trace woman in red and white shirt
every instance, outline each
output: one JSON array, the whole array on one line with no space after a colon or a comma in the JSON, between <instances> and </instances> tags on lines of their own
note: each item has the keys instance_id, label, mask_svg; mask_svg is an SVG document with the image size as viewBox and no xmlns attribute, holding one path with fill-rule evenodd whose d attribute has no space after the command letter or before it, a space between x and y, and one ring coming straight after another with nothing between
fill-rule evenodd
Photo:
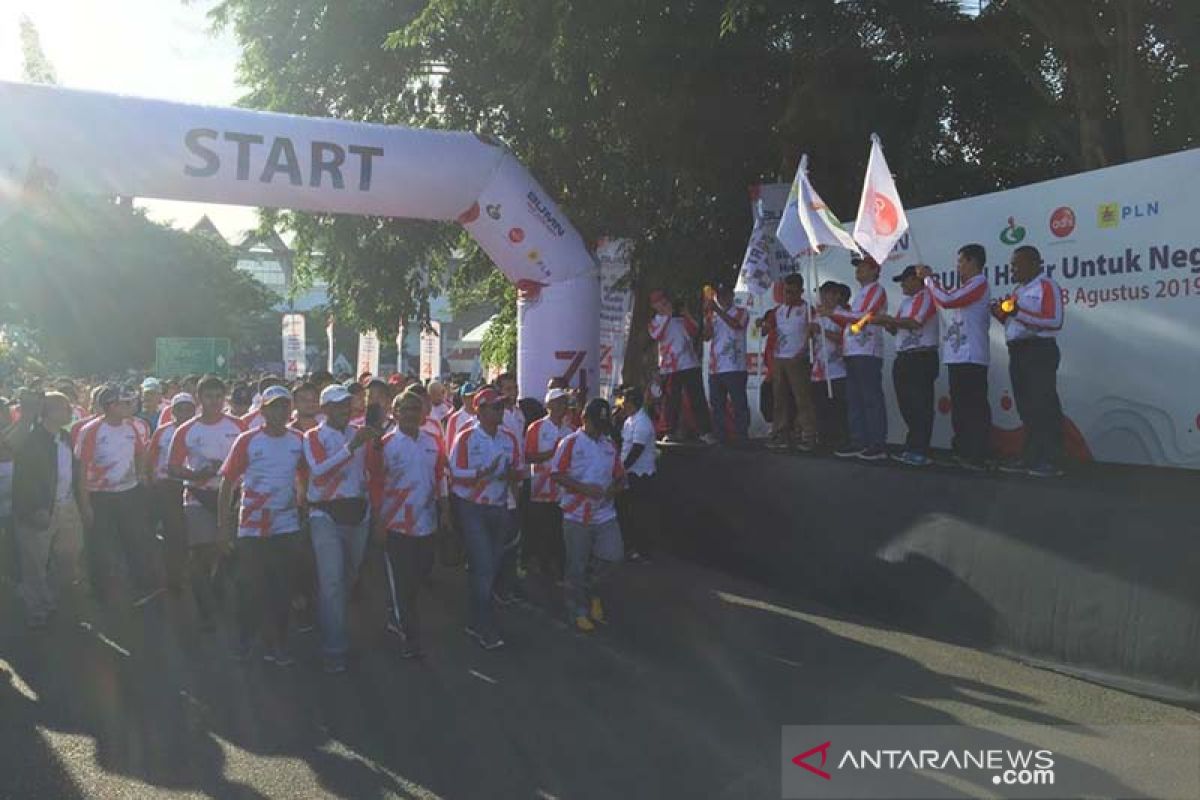
<instances>
[{"instance_id":1,"label":"woman in red and white shirt","mask_svg":"<svg viewBox=\"0 0 1200 800\"><path fill-rule=\"evenodd\" d=\"M695 338L701 334L701 328L686 309L677 315L671 297L662 289L654 289L649 296L655 315L649 322L649 335L657 343L659 374L665 379L667 400L665 411L671 430L667 440L680 440L686 428L683 411L682 396L686 392L694 428L705 443L717 443L713 435L710 414L703 390L701 370L696 351Z\"/></svg>"}]
</instances>

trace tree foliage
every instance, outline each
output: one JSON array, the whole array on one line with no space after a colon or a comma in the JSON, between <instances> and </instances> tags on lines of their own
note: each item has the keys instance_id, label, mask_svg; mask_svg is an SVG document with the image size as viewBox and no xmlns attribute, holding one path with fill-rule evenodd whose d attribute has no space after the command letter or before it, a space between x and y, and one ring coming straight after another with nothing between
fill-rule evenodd
<instances>
[{"instance_id":1,"label":"tree foliage","mask_svg":"<svg viewBox=\"0 0 1200 800\"><path fill-rule=\"evenodd\" d=\"M0 225L0 282L12 321L33 329L45 355L79 374L100 374L153 364L156 337L228 337L236 347L259 339L264 320L272 320L273 336L278 338L278 316L270 311L274 296L253 278L234 268L234 253L225 243L211 237L184 232L147 220L141 213L105 200L55 197L32 204Z\"/></svg>"},{"instance_id":2,"label":"tree foliage","mask_svg":"<svg viewBox=\"0 0 1200 800\"><path fill-rule=\"evenodd\" d=\"M19 22L20 37L22 49L23 67L23 76L24 80L31 83L48 84L57 84L56 72L52 64L46 56L41 45L40 36L36 27L28 16L22 15Z\"/></svg>"},{"instance_id":3,"label":"tree foliage","mask_svg":"<svg viewBox=\"0 0 1200 800\"><path fill-rule=\"evenodd\" d=\"M1200 100L1196 63L1200 19L1191 0L995 0L973 15L951 0L604 0L345 0L335 3L288 0L225 0L214 13L215 22L232 28L243 45L242 74L250 107L397 124L473 130L504 139L562 205L588 241L605 234L637 239L636 286L693 287L739 261L749 226L746 185L790 178L802 150L810 153L813 178L827 201L845 217L855 209L871 132L880 133L906 202L914 207L1195 146ZM452 225L286 213L302 249L318 252L341 311L386 330L399 315L419 314L428 286L481 286L488 264ZM455 247L464 256L453 277L449 269Z\"/></svg>"}]
</instances>

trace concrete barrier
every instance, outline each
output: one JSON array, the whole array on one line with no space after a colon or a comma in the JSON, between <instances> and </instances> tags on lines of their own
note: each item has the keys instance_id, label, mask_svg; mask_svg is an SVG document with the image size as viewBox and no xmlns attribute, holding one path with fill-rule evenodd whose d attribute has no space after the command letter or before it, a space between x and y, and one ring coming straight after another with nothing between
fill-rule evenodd
<instances>
[{"instance_id":1,"label":"concrete barrier","mask_svg":"<svg viewBox=\"0 0 1200 800\"><path fill-rule=\"evenodd\" d=\"M670 548L682 555L746 575L843 611L939 638L998 650L1128 688L1173 699L1200 700L1200 475L1180 471L1098 467L1053 483L936 469L923 471L756 450L670 449L660 457L661 489L670 509L664 535Z\"/></svg>"}]
</instances>

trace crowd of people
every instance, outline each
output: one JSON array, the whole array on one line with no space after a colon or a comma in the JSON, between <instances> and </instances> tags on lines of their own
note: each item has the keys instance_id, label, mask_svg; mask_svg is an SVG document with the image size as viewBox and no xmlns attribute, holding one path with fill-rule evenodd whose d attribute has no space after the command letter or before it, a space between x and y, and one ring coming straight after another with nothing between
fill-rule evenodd
<instances>
[{"instance_id":1,"label":"crowd of people","mask_svg":"<svg viewBox=\"0 0 1200 800\"><path fill-rule=\"evenodd\" d=\"M1038 249L1025 245L1014 249L1009 270L1017 284L1009 295L993 299L986 273L985 247L971 243L958 249L956 285L944 286L927 265L910 265L891 278L903 292L896 311L891 314L879 264L869 256L852 256L857 289L834 281L823 282L813 303L806 300L803 275L790 273L782 282L782 297L759 321L765 340L766 375L760 401L772 428L768 448L804 452L820 450L839 457L875 461L893 460L916 468L933 464L930 448L935 416L935 385L942 363L948 368L954 463L969 471L999 470L1041 478L1060 477L1063 454L1063 414L1056 387L1060 355L1056 338L1063 325L1063 293L1045 271ZM745 441L749 429L747 335L750 324L747 310L736 305L732 284L720 282L704 291L700 320L662 289L651 291L650 337L656 342L665 403L662 419L670 441L698 438L706 443ZM991 453L991 415L988 397L991 321L1004 327L1013 397L1026 433L1023 455L996 462ZM886 448L888 414L883 386L884 334L896 339L892 376L898 408L907 428L903 450L891 456ZM699 357L701 340L709 342L708 398L705 402Z\"/></svg>"},{"instance_id":2,"label":"crowd of people","mask_svg":"<svg viewBox=\"0 0 1200 800\"><path fill-rule=\"evenodd\" d=\"M267 662L290 666L289 631L318 629L325 671L344 673L350 647L350 601L372 537L384 553L389 627L404 658L421 654L420 597L436 560L467 569L465 632L488 651L504 645L499 609L520 598L523 580L540 579L561 588L565 618L583 634L608 621L603 600L607 576L623 559L642 560L656 524L650 487L655 469L654 425L642 406L647 393L635 387L619 391L616 410L552 380L542 400L518 400L517 381L508 373L481 387L466 383L452 393L438 380L426 385L402 376L337 380L326 371L289 384L275 376L231 388L219 376L189 376L176 382L147 378L138 387L106 383L91 389L87 408L78 407L71 381L22 387L17 404L5 403L0 446L11 475L10 531L27 623L34 630L49 624L64 585L81 585L102 607L142 607L169 594L191 604L198 632L228 627L234 658L245 661L256 647Z\"/></svg>"}]
</instances>

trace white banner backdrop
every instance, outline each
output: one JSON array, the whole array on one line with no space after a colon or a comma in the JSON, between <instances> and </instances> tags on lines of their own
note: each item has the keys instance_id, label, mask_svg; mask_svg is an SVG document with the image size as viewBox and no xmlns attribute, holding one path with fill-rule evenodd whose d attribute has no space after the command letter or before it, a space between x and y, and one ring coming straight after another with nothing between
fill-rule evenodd
<instances>
[{"instance_id":1,"label":"white banner backdrop","mask_svg":"<svg viewBox=\"0 0 1200 800\"><path fill-rule=\"evenodd\" d=\"M370 373L373 377L378 375L380 356L380 343L377 333L372 331L359 334L358 352L355 378L365 373Z\"/></svg>"},{"instance_id":2,"label":"white banner backdrop","mask_svg":"<svg viewBox=\"0 0 1200 800\"><path fill-rule=\"evenodd\" d=\"M303 314L293 313L283 315L282 322L282 349L285 379L294 380L307 373L305 318Z\"/></svg>"},{"instance_id":3,"label":"white banner backdrop","mask_svg":"<svg viewBox=\"0 0 1200 800\"><path fill-rule=\"evenodd\" d=\"M0 129L0 217L43 192L54 190L460 222L508 278L522 288L554 284L596 274L596 264L574 227L523 166L501 143L470 133L397 127L229 108L208 107L36 85L0 82L0 105L5 117ZM552 347L559 331L538 329L524 336L527 355L537 352L537 362L554 362ZM597 329L576 310L557 322L595 333ZM593 339L583 348L594 354L599 344Z\"/></svg>"},{"instance_id":4,"label":"white banner backdrop","mask_svg":"<svg viewBox=\"0 0 1200 800\"><path fill-rule=\"evenodd\" d=\"M599 394L610 400L614 390L621 380L624 359L632 317L633 293L628 277L630 272L633 242L627 239L601 238L597 245L596 252L600 270L600 315L599 326L600 346L598 372Z\"/></svg>"},{"instance_id":5,"label":"white banner backdrop","mask_svg":"<svg viewBox=\"0 0 1200 800\"><path fill-rule=\"evenodd\" d=\"M759 296L767 291L780 276L794 270L795 260L776 238L776 232L789 196L790 184L761 184L750 187L751 211L753 226L738 278L736 289L739 293L746 292Z\"/></svg>"},{"instance_id":6,"label":"white banner backdrop","mask_svg":"<svg viewBox=\"0 0 1200 800\"><path fill-rule=\"evenodd\" d=\"M902 294L891 278L923 257L948 286L956 283L955 261L958 248L973 241L986 246L992 297L1002 297L1014 289L1008 263L1016 246L1033 245L1041 251L1048 273L1065 292L1065 326L1058 339L1062 354L1058 385L1067 421L1067 449L1077 457L1099 461L1200 469L1200 228L1200 194L1189 177L1200 175L1200 150L1192 150L972 198L909 210L910 233L898 243L882 270L891 310L897 309ZM995 445L1010 452L1024 435L1013 403L1007 351L1000 325L992 325L989 385ZM854 284L848 253L830 250L816 258L820 279ZM946 370L943 366L938 383L934 444L948 447L951 434ZM889 411L889 441L901 442L905 431L889 379L885 380ZM886 366L889 376L895 343L887 336Z\"/></svg>"},{"instance_id":7,"label":"white banner backdrop","mask_svg":"<svg viewBox=\"0 0 1200 800\"><path fill-rule=\"evenodd\" d=\"M422 381L429 381L440 376L442 359L441 336L442 323L437 321L430 321L430 329L423 329L420 334L420 353L419 376Z\"/></svg>"}]
</instances>

